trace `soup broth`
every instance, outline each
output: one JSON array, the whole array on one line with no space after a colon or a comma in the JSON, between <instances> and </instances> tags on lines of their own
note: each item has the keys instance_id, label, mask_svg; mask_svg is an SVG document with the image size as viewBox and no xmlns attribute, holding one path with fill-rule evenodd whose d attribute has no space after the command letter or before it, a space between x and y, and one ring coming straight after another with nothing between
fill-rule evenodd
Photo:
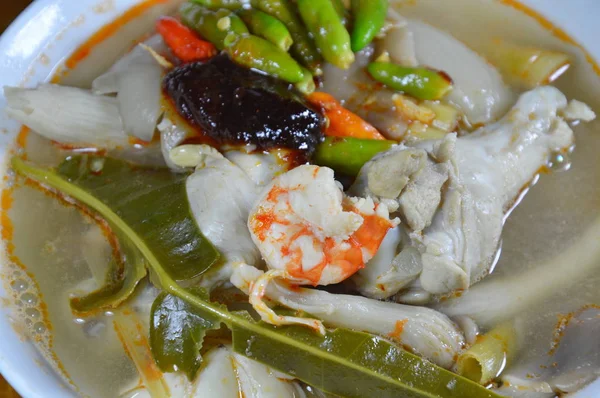
<instances>
[{"instance_id":1,"label":"soup broth","mask_svg":"<svg viewBox=\"0 0 600 398\"><path fill-rule=\"evenodd\" d=\"M22 267L5 267L5 280L16 301L17 326L26 336L38 341L49 362L84 396L115 397L138 385L140 376L125 350L113 325L114 313L108 312L85 318L74 317L68 299L84 286L89 286L103 276L103 265L110 261L111 247L97 221L72 204L57 199L18 177L3 193L13 199L2 202L13 229L12 240L14 247L9 265L17 259ZM600 203L600 141L598 137L600 120L575 127L576 146L572 154L565 155L570 171L544 173L506 221L499 260L490 278L503 278L522 274L555 258L581 239L588 229L598 222ZM600 82L595 65L589 63L585 52L508 2L485 0L418 0L394 2L394 7L405 17L424 21L451 34L480 54L486 55L497 38L568 53L574 61L570 70L554 84L570 98L577 98L600 111ZM600 257L597 269L583 279L571 280L566 274L563 286L553 292L551 299L526 310L522 316L527 332L524 338L527 342L507 372L533 380L544 370L530 365L546 358L556 337L556 326L561 317L589 304L600 304ZM89 55L58 76L61 84L87 87L138 40L151 31L156 17L173 11L179 2L159 2L142 10L132 19L118 28L90 50ZM55 165L65 154L39 135L29 134L22 149L30 160L46 165ZM142 316L147 316L148 309L132 307ZM577 267L579 259L575 256L572 267ZM156 294L148 288L141 294Z\"/></svg>"}]
</instances>

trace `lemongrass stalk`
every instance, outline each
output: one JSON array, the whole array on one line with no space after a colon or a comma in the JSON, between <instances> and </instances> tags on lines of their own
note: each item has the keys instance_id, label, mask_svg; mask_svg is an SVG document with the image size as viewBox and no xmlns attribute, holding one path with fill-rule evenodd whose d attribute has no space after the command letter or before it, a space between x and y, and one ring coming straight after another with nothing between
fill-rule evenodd
<instances>
[{"instance_id":1,"label":"lemongrass stalk","mask_svg":"<svg viewBox=\"0 0 600 398\"><path fill-rule=\"evenodd\" d=\"M162 372L158 369L151 352L148 340L145 334L143 326L135 313L125 307L123 310L115 313L114 327L123 345L125 350L135 365L147 390L152 398L167 398L171 396L166 381L164 380Z\"/></svg>"},{"instance_id":2,"label":"lemongrass stalk","mask_svg":"<svg viewBox=\"0 0 600 398\"><path fill-rule=\"evenodd\" d=\"M521 46L499 40L494 42L488 55L489 60L501 71L506 78L526 88L532 88L541 85L549 84L563 74L569 67L571 62L567 54L560 52L541 49L533 47Z\"/></svg>"},{"instance_id":3,"label":"lemongrass stalk","mask_svg":"<svg viewBox=\"0 0 600 398\"><path fill-rule=\"evenodd\" d=\"M449 132L455 131L459 121L459 114L458 110L454 107L450 105L445 104L436 102L426 101L422 105L432 110L435 114L435 118L431 124L432 126L444 131Z\"/></svg>"},{"instance_id":4,"label":"lemongrass stalk","mask_svg":"<svg viewBox=\"0 0 600 398\"><path fill-rule=\"evenodd\" d=\"M515 328L512 322L506 322L496 327L484 335L478 337L474 345L459 355L456 367L459 374L480 384L485 385L497 377L512 359L517 349L517 341Z\"/></svg>"}]
</instances>

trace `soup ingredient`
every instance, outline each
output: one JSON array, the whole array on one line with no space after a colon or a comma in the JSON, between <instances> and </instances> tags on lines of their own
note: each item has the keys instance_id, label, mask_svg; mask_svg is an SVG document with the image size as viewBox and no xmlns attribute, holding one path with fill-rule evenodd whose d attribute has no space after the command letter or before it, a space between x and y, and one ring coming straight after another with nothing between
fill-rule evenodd
<instances>
[{"instance_id":1,"label":"soup ingredient","mask_svg":"<svg viewBox=\"0 0 600 398\"><path fill-rule=\"evenodd\" d=\"M554 87L540 87L523 95L506 117L475 132L457 139L451 134L441 141L424 141L409 147L398 147L376 157L364 166L351 193L359 195L372 195L390 206L392 210L399 209L404 218L410 240L406 247L415 247L420 251L423 268L418 281L420 289L436 294L448 293L456 289L465 289L484 276L495 255L502 230L504 214L524 187L547 161L551 152L570 147L574 133L560 114L567 106L567 99ZM370 275L368 285L360 289L367 296L372 288L380 290L378 276ZM384 294L395 294L393 290L386 286ZM394 177L393 170L399 170ZM402 151L410 151L403 156Z\"/></svg>"},{"instance_id":2,"label":"soup ingredient","mask_svg":"<svg viewBox=\"0 0 600 398\"><path fill-rule=\"evenodd\" d=\"M388 231L375 257L367 263L364 269L358 271L352 279L358 291L365 296L376 299L386 299L410 285L417 279L422 271L421 253L414 247L406 246L405 242L409 241L405 230L401 225ZM429 295L425 292L412 296L409 291L410 300L400 301L407 304L425 304L429 299Z\"/></svg>"},{"instance_id":3,"label":"soup ingredient","mask_svg":"<svg viewBox=\"0 0 600 398\"><path fill-rule=\"evenodd\" d=\"M452 317L462 315L467 315L472 318L480 325L484 327L491 327L497 324L514 318L524 311L550 299L557 290L564 288L566 274L574 287L580 281L598 272L600 265L597 260L600 255L600 247L597 243L600 235L600 219L596 219L593 223L572 246L558 255L541 262L529 270L507 277L497 278L491 277L474 286L460 297L452 298L439 304L436 308Z\"/></svg>"},{"instance_id":4,"label":"soup ingredient","mask_svg":"<svg viewBox=\"0 0 600 398\"><path fill-rule=\"evenodd\" d=\"M154 135L158 119L162 113L160 104L161 96L161 89L162 69L157 63L153 65L139 65L134 68L130 68L118 75L118 82L119 90L117 96L119 106L119 110L122 117L125 132L146 142L150 142Z\"/></svg>"},{"instance_id":5,"label":"soup ingredient","mask_svg":"<svg viewBox=\"0 0 600 398\"><path fill-rule=\"evenodd\" d=\"M157 22L156 28L159 33L176 56L184 62L191 62L204 60L213 57L216 53L216 49L212 44L197 37L195 33L174 18L170 17L162 17Z\"/></svg>"},{"instance_id":6,"label":"soup ingredient","mask_svg":"<svg viewBox=\"0 0 600 398\"><path fill-rule=\"evenodd\" d=\"M322 117L308 106L302 96L282 81L239 66L232 62L226 54L215 57L205 63L192 63L175 69L166 76L164 81L165 91L173 101L179 113L193 125L200 127L204 134L220 144L255 144L258 149L287 148L301 151L307 155L311 154L322 139Z\"/></svg>"},{"instance_id":7,"label":"soup ingredient","mask_svg":"<svg viewBox=\"0 0 600 398\"><path fill-rule=\"evenodd\" d=\"M416 57L415 40L413 32L408 27L407 20L396 14L395 20L392 26L387 29L384 36L376 42L376 54L388 54L390 61L406 67L417 67L419 64ZM392 9L389 13L392 14Z\"/></svg>"},{"instance_id":8,"label":"soup ingredient","mask_svg":"<svg viewBox=\"0 0 600 398\"><path fill-rule=\"evenodd\" d=\"M332 4L342 23L345 27L347 27L349 22L350 16L349 10L346 7L343 0L331 0Z\"/></svg>"},{"instance_id":9,"label":"soup ingredient","mask_svg":"<svg viewBox=\"0 0 600 398\"><path fill-rule=\"evenodd\" d=\"M296 311L304 311L323 320L328 325L373 333L390 339L417 354L426 358L440 366L450 368L453 364L464 343L463 337L455 325L444 315L428 308L379 301L358 296L334 294L319 290L289 286L284 282L273 282L266 288L264 295L269 299ZM245 292L252 294L252 284L259 283L263 272L253 267L243 265L235 269L232 283Z\"/></svg>"},{"instance_id":10,"label":"soup ingredient","mask_svg":"<svg viewBox=\"0 0 600 398\"><path fill-rule=\"evenodd\" d=\"M156 261L164 261L167 265L167 273L177 280L184 280L200 275L218 261L219 254L209 241L201 234L192 216L185 190L185 175L174 175L167 170L137 168L124 162L109 158L100 158L81 156L74 156L67 159L55 170L48 170L36 167L17 158L13 158L13 168L19 173L34 180L42 182L82 202L103 216L121 236L150 245L156 250ZM94 159L103 159L104 163L101 171L92 171ZM147 214L153 214L152 222L148 221ZM162 209L160 213L155 212L157 208ZM143 253L147 260L149 254Z\"/></svg>"},{"instance_id":11,"label":"soup ingredient","mask_svg":"<svg viewBox=\"0 0 600 398\"><path fill-rule=\"evenodd\" d=\"M131 51L126 54L121 58L105 73L96 78L92 83L92 92L99 95L112 94L120 92L119 81L120 74L126 72L131 68L135 69L140 65L144 65L157 66L157 60L148 52L147 48L151 49L162 56L167 56L169 50L161 36L157 34L152 36L148 39L140 43L147 47L145 48L140 45L135 46Z\"/></svg>"},{"instance_id":12,"label":"soup ingredient","mask_svg":"<svg viewBox=\"0 0 600 398\"><path fill-rule=\"evenodd\" d=\"M349 176L356 176L364 164L370 160L377 154L388 150L397 142L386 140L360 139L355 138L327 137L324 142L319 145L311 161L317 165L329 167L336 171Z\"/></svg>"},{"instance_id":13,"label":"soup ingredient","mask_svg":"<svg viewBox=\"0 0 600 398\"><path fill-rule=\"evenodd\" d=\"M113 98L95 95L86 90L70 87L46 84L34 89L28 89L13 87L5 87L4 92L7 102L6 112L11 117L29 127L39 134L49 139L60 143L77 147L92 147L100 149L105 149L128 145L128 138L125 133L117 99Z\"/></svg>"},{"instance_id":14,"label":"soup ingredient","mask_svg":"<svg viewBox=\"0 0 600 398\"><path fill-rule=\"evenodd\" d=\"M510 107L514 100L514 96L510 89L506 86L497 70L482 57L450 34L418 20L409 19L407 29L412 33L415 42L416 58L420 64L432 68L446 72L453 80L453 90L448 94L447 99L464 113L471 124L479 124L488 123L501 117Z\"/></svg>"},{"instance_id":15,"label":"soup ingredient","mask_svg":"<svg viewBox=\"0 0 600 398\"><path fill-rule=\"evenodd\" d=\"M517 350L517 333L511 321L500 325L494 328L484 335L479 337L473 346L458 356L457 364L457 372L462 375L482 385L486 385L499 375L501 372L512 360Z\"/></svg>"},{"instance_id":16,"label":"soup ingredient","mask_svg":"<svg viewBox=\"0 0 600 398\"><path fill-rule=\"evenodd\" d=\"M180 379L178 374L166 375L165 380L170 381L171 397L208 397L231 398L237 397L262 398L291 398L306 397L298 392L303 388L299 384L281 373L273 370L262 364L235 353L230 345L220 345L203 355L203 365L199 374L192 383ZM150 395L139 393L129 398L154 398Z\"/></svg>"},{"instance_id":17,"label":"soup ingredient","mask_svg":"<svg viewBox=\"0 0 600 398\"><path fill-rule=\"evenodd\" d=\"M450 132L455 131L458 127L460 116L461 116L458 110L453 106L437 102L429 102L429 101L424 104L424 106L430 109L434 112L435 116L432 122L432 126L446 132Z\"/></svg>"},{"instance_id":18,"label":"soup ingredient","mask_svg":"<svg viewBox=\"0 0 600 398\"><path fill-rule=\"evenodd\" d=\"M396 108L396 112L406 120L410 122L418 122L424 124L431 124L434 120L436 116L432 109L419 104L414 100L407 96L397 93L392 96L392 100Z\"/></svg>"},{"instance_id":19,"label":"soup ingredient","mask_svg":"<svg viewBox=\"0 0 600 398\"><path fill-rule=\"evenodd\" d=\"M381 31L385 23L388 9L388 0L351 0L352 12L354 17L352 35L352 51L358 52L367 46Z\"/></svg>"},{"instance_id":20,"label":"soup ingredient","mask_svg":"<svg viewBox=\"0 0 600 398\"><path fill-rule=\"evenodd\" d=\"M279 329L260 323L256 323L246 314L229 312L218 305L201 299L172 283L170 290L177 291L180 303L183 297L196 308L197 314L203 314L202 321L204 325L211 324L214 314L231 328L233 333L233 351L260 362L267 363L271 368L292 373L295 377L325 391L338 395L361 396L369 396L370 392L377 391L385 397L405 396L409 393L416 397L440 394L451 397L496 397L496 394L401 349L386 340L364 333L339 328L329 333L325 338L304 328L294 327ZM333 371L338 375L348 375L342 379L327 377ZM167 322L179 322L175 317L167 318ZM287 355L275 355L279 352Z\"/></svg>"},{"instance_id":21,"label":"soup ingredient","mask_svg":"<svg viewBox=\"0 0 600 398\"><path fill-rule=\"evenodd\" d=\"M307 97L309 102L316 107L319 107L326 117L328 121L325 131L326 136L343 137L349 137L365 139L384 140L385 138L378 132L376 128L371 125L355 114L343 107L332 95L322 92L315 92Z\"/></svg>"},{"instance_id":22,"label":"soup ingredient","mask_svg":"<svg viewBox=\"0 0 600 398\"><path fill-rule=\"evenodd\" d=\"M424 68L414 68L406 67L388 62L372 62L367 68L371 76L377 81L382 83L391 88L405 93L418 99L427 100L437 100L443 97L452 90L452 80L444 73Z\"/></svg>"},{"instance_id":23,"label":"soup ingredient","mask_svg":"<svg viewBox=\"0 0 600 398\"><path fill-rule=\"evenodd\" d=\"M237 10L241 8L249 2L245 0L191 0L192 2L211 9L218 9L222 8L232 10Z\"/></svg>"},{"instance_id":24,"label":"soup ingredient","mask_svg":"<svg viewBox=\"0 0 600 398\"><path fill-rule=\"evenodd\" d=\"M343 197L343 192L334 180L333 170L305 164L279 176L263 190L250 213L248 224L253 239L270 269L283 271L298 284L326 285L343 281L364 266L365 262L374 256L387 231L398 223L398 220L390 220L386 205L376 205L369 199Z\"/></svg>"},{"instance_id":25,"label":"soup ingredient","mask_svg":"<svg viewBox=\"0 0 600 398\"><path fill-rule=\"evenodd\" d=\"M284 80L291 83L298 83L304 79L304 74L300 66L288 53L281 50L277 46L270 42L257 36L250 35L246 35L239 38L227 48L227 52L236 63L250 68L254 68L274 77Z\"/></svg>"},{"instance_id":26,"label":"soup ingredient","mask_svg":"<svg viewBox=\"0 0 600 398\"><path fill-rule=\"evenodd\" d=\"M192 3L187 2L182 5L180 9L180 13L182 21L185 25L197 32L200 36L215 45L218 50L223 50L227 47L225 42L227 37L231 38L243 35L250 33L242 20L234 13L225 9L221 9L216 11L212 11Z\"/></svg>"},{"instance_id":27,"label":"soup ingredient","mask_svg":"<svg viewBox=\"0 0 600 398\"><path fill-rule=\"evenodd\" d=\"M488 58L501 72L506 79L516 85L526 89L530 89L540 85L546 85L551 83L565 73L570 66L571 62L567 54L560 52L522 46L500 40L496 40L491 46L490 50L487 54Z\"/></svg>"},{"instance_id":28,"label":"soup ingredient","mask_svg":"<svg viewBox=\"0 0 600 398\"><path fill-rule=\"evenodd\" d=\"M293 159L293 152L288 150L283 149L273 150L268 153L258 153L251 151L242 151L233 149L224 153L225 157L244 171L249 178L259 187L263 187L274 179L278 175L286 171L295 166Z\"/></svg>"},{"instance_id":29,"label":"soup ingredient","mask_svg":"<svg viewBox=\"0 0 600 398\"><path fill-rule=\"evenodd\" d=\"M247 225L250 210L258 195L258 189L245 172L212 148L205 145L185 145L176 148L171 153L172 162L181 166L196 167L195 171L186 181L186 191L193 215L203 234L221 252L222 260L218 267L214 267L202 278L201 285L210 289L220 283L228 281L231 275L231 267L239 263L258 264L261 258L258 250L252 240Z\"/></svg>"},{"instance_id":30,"label":"soup ingredient","mask_svg":"<svg viewBox=\"0 0 600 398\"><path fill-rule=\"evenodd\" d=\"M109 265L109 267L104 285L99 289L83 296L71 298L70 304L73 311L78 314L83 315L94 311L112 309L116 308L132 295L139 283L147 274L145 259L136 247L127 239L118 239L121 258L113 259Z\"/></svg>"},{"instance_id":31,"label":"soup ingredient","mask_svg":"<svg viewBox=\"0 0 600 398\"><path fill-rule=\"evenodd\" d=\"M147 142L152 140L158 119L162 113L161 104L162 95L161 90L162 68L154 56L169 56L169 51L160 35L155 35L136 47L122 58L105 73L94 80L92 84L92 91L96 94L111 94L116 93L125 132ZM154 55L148 51L154 51Z\"/></svg>"},{"instance_id":32,"label":"soup ingredient","mask_svg":"<svg viewBox=\"0 0 600 398\"><path fill-rule=\"evenodd\" d=\"M167 398L172 396L168 386L157 366L150 350L150 346L144 332L144 328L138 316L130 309L124 309L115 313L114 318L114 327L128 354L135 365L140 375L144 385L149 392L152 398Z\"/></svg>"},{"instance_id":33,"label":"soup ingredient","mask_svg":"<svg viewBox=\"0 0 600 398\"><path fill-rule=\"evenodd\" d=\"M254 321L246 315L227 311L219 305L206 301L182 287L171 277L165 268L172 259L159 256L160 246L149 245L147 240L141 239L127 223L115 213L103 211L104 207L98 200L86 194L80 195L78 189L64 180L57 180L52 173L38 168L42 174L27 173L28 177L39 179L73 197L83 200L97 210L111 222L129 232L124 236L130 239L145 257L152 270L156 284L167 293L178 297L194 307L204 319L217 319L228 326L233 334L233 349L239 354L269 365L278 370L293 373L298 379L334 394L367 396L373 391L379 391L380 395L393 397L409 394L416 396L426 396L434 394L450 396L495 397L494 393L411 354L383 339L367 334L340 328L323 337L304 328L288 327L280 330ZM332 371L339 375L347 375L343 379L329 377ZM136 169L136 173L147 174L143 169ZM79 181L76 174L71 181ZM177 318L170 318L174 323ZM283 352L287 355L276 355Z\"/></svg>"},{"instance_id":34,"label":"soup ingredient","mask_svg":"<svg viewBox=\"0 0 600 398\"><path fill-rule=\"evenodd\" d=\"M297 59L315 75L320 75L321 71L319 65L321 61L321 57L301 20L297 15L295 10L288 0L250 0L253 7L270 15L276 18L286 25L292 37L293 41L291 49L293 55Z\"/></svg>"},{"instance_id":35,"label":"soup ingredient","mask_svg":"<svg viewBox=\"0 0 600 398\"><path fill-rule=\"evenodd\" d=\"M316 87L314 80L314 77L310 71L302 66L303 78L300 82L295 84L295 88L300 92L305 95L311 94L315 91Z\"/></svg>"},{"instance_id":36,"label":"soup ingredient","mask_svg":"<svg viewBox=\"0 0 600 398\"><path fill-rule=\"evenodd\" d=\"M199 354L206 332L212 329L218 329L221 323L219 318L200 312L192 305L176 297L163 292L155 300L151 310L150 337L153 356L161 370L165 372L174 372L179 370L185 373L190 381L195 379L202 363L202 359ZM190 290L190 292L202 300L209 301L208 294L202 290Z\"/></svg>"},{"instance_id":37,"label":"soup ingredient","mask_svg":"<svg viewBox=\"0 0 600 398\"><path fill-rule=\"evenodd\" d=\"M350 37L331 1L332 0L297 0L298 11L308 30L314 39L318 49L326 61L342 69L347 69L354 61L354 56L350 44Z\"/></svg>"},{"instance_id":38,"label":"soup ingredient","mask_svg":"<svg viewBox=\"0 0 600 398\"><path fill-rule=\"evenodd\" d=\"M166 165L174 172L186 172L185 168L180 167L173 162L170 157L170 151L177 146L184 142L188 138L197 135L195 131L187 126L187 124L178 120L179 118L175 115L165 115L162 120L157 126L157 128L160 133L160 138L161 152ZM174 120L170 120L172 116Z\"/></svg>"},{"instance_id":39,"label":"soup ingredient","mask_svg":"<svg viewBox=\"0 0 600 398\"><path fill-rule=\"evenodd\" d=\"M241 10L239 14L242 19L246 24L252 34L263 38L274 44L283 51L287 52L292 44L293 42L292 36L286 26L276 18L259 10L251 9Z\"/></svg>"},{"instance_id":40,"label":"soup ingredient","mask_svg":"<svg viewBox=\"0 0 600 398\"><path fill-rule=\"evenodd\" d=\"M378 129L381 134L387 138L399 141L404 138L408 122L401 118L396 111L392 98L397 92L373 80L366 70L371 61L373 54L373 47L369 46L362 51L355 54L356 60L348 70L342 70L328 64L324 65L323 91L329 93L342 103L344 107L355 113Z\"/></svg>"}]
</instances>

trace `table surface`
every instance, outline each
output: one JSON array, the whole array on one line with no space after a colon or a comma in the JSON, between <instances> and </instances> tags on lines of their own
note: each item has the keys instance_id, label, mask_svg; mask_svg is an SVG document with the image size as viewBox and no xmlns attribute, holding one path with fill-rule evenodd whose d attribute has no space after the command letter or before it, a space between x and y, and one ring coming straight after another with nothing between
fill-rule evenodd
<instances>
[{"instance_id":1,"label":"table surface","mask_svg":"<svg viewBox=\"0 0 600 398\"><path fill-rule=\"evenodd\" d=\"M4 31L12 21L31 1L29 0L9 0L0 2L0 32ZM0 375L0 398L18 398L19 396Z\"/></svg>"}]
</instances>

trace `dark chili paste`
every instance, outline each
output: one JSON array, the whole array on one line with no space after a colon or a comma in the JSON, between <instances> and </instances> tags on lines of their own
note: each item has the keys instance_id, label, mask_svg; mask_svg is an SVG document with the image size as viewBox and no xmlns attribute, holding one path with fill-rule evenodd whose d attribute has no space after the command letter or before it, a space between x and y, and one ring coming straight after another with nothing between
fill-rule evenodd
<instances>
[{"instance_id":1,"label":"dark chili paste","mask_svg":"<svg viewBox=\"0 0 600 398\"><path fill-rule=\"evenodd\" d=\"M258 150L267 150L273 148L286 148L300 150L310 155L323 138L322 127L324 119L319 113L309 106L301 95L291 86L285 82L237 65L225 54L221 54L204 63L190 63L174 69L165 77L163 85L167 95L172 99L179 113L192 124L197 126L209 137L221 144L255 144Z\"/></svg>"}]
</instances>

